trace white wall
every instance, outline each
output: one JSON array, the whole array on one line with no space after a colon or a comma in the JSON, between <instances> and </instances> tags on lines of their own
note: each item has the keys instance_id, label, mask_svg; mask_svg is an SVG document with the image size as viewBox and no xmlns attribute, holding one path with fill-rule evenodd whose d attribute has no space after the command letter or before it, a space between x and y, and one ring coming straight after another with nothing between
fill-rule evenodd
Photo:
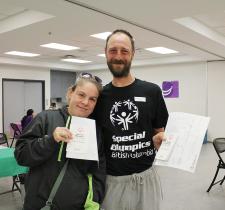
<instances>
[{"instance_id":1,"label":"white wall","mask_svg":"<svg viewBox=\"0 0 225 210\"><path fill-rule=\"evenodd\" d=\"M203 115L207 114L206 106L207 98L207 93L206 72L207 74L206 68L207 64L204 62L200 63L196 63L174 64L168 65L152 66L136 67L132 68L132 73L138 78L158 84L161 88L163 81L167 81L178 80L179 82L179 98L169 98L165 99L169 112L178 111L186 112L196 114ZM103 79L103 83L105 84L111 81L112 76L109 70L102 70L98 71L91 72Z\"/></svg>"},{"instance_id":2,"label":"white wall","mask_svg":"<svg viewBox=\"0 0 225 210\"><path fill-rule=\"evenodd\" d=\"M50 70L46 69L37 68L33 67L23 67L11 65L0 65L0 110L0 131L1 133L3 129L2 126L2 78L13 79L20 79L39 80L44 80L45 82L45 102L46 108L48 107L50 99ZM12 109L14 105L15 107L16 105L16 101L15 104L12 104Z\"/></svg>"},{"instance_id":3,"label":"white wall","mask_svg":"<svg viewBox=\"0 0 225 210\"><path fill-rule=\"evenodd\" d=\"M220 61L222 62L209 62L208 65L208 114L211 118L209 128L209 138L212 139L216 137L225 137L225 93L224 95L225 87L225 61Z\"/></svg>"},{"instance_id":4,"label":"white wall","mask_svg":"<svg viewBox=\"0 0 225 210\"><path fill-rule=\"evenodd\" d=\"M206 86L207 88L206 79L206 63L187 63L185 64L175 64L149 67L139 68L134 71L136 77L144 80L153 82L157 84L161 87L163 81L168 81L179 80L179 98L166 98L165 101L167 105L169 112L177 111L182 112L186 112L195 114L206 115Z\"/></svg>"}]
</instances>

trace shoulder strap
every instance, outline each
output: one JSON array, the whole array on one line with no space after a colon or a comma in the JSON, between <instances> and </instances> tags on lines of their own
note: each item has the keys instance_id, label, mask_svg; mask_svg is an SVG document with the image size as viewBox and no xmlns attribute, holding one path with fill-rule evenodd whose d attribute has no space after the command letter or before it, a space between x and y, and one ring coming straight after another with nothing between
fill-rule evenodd
<instances>
[{"instance_id":1,"label":"shoulder strap","mask_svg":"<svg viewBox=\"0 0 225 210\"><path fill-rule=\"evenodd\" d=\"M48 199L46 202L46 206L40 209L43 210L50 210L50 208L52 204L52 202L59 187L61 183L63 178L68 165L69 160L67 160L64 165L54 184Z\"/></svg>"},{"instance_id":2,"label":"shoulder strap","mask_svg":"<svg viewBox=\"0 0 225 210\"><path fill-rule=\"evenodd\" d=\"M69 160L69 158L65 163L58 176L54 184L49 196L48 200L46 201L46 205L42 208L39 210L50 210L51 208L52 202L59 187L65 174L68 164ZM58 156L58 161L61 161L61 157L62 153L63 145L64 142L61 142L61 144ZM69 116L66 123L66 127L69 128L71 120L71 116Z\"/></svg>"}]
</instances>

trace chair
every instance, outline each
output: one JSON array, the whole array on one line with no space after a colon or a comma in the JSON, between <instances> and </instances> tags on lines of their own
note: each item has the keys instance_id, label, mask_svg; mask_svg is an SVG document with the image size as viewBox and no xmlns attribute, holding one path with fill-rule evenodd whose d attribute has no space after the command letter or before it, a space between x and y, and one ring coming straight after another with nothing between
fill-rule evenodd
<instances>
[{"instance_id":1,"label":"chair","mask_svg":"<svg viewBox=\"0 0 225 210\"><path fill-rule=\"evenodd\" d=\"M8 148L9 146L7 137L5 133L0 133L0 146L2 144L6 144L7 146Z\"/></svg>"},{"instance_id":2,"label":"chair","mask_svg":"<svg viewBox=\"0 0 225 210\"><path fill-rule=\"evenodd\" d=\"M12 128L14 133L13 134L12 142L11 143L10 147L12 147L14 140L14 139L18 139L21 134L21 131L17 125L18 124L12 123L10 123L10 125Z\"/></svg>"},{"instance_id":3,"label":"chair","mask_svg":"<svg viewBox=\"0 0 225 210\"><path fill-rule=\"evenodd\" d=\"M217 138L213 140L213 145L217 154L219 159L218 162L217 169L213 179L208 189L207 188L207 192L209 192L211 190L212 186L217 185L215 184L220 183L220 185L222 185L225 179L225 176L221 179L217 181L216 180L218 173L220 169L225 169L225 161L222 155L220 154L224 152L225 152L225 138Z\"/></svg>"}]
</instances>

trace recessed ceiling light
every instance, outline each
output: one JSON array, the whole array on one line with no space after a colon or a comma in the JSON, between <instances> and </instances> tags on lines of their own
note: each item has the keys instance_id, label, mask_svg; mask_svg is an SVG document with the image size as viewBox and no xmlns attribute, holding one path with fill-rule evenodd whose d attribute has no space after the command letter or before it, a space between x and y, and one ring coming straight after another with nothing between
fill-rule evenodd
<instances>
[{"instance_id":1,"label":"recessed ceiling light","mask_svg":"<svg viewBox=\"0 0 225 210\"><path fill-rule=\"evenodd\" d=\"M31 57L39 56L40 54L29 53L27 52L13 51L8 51L10 52L5 52L5 54L14 55L18 56Z\"/></svg>"},{"instance_id":2,"label":"recessed ceiling light","mask_svg":"<svg viewBox=\"0 0 225 210\"><path fill-rule=\"evenodd\" d=\"M83 60L72 58L63 58L65 59L60 59L63 61L77 63L89 63L93 61Z\"/></svg>"},{"instance_id":3,"label":"recessed ceiling light","mask_svg":"<svg viewBox=\"0 0 225 210\"><path fill-rule=\"evenodd\" d=\"M154 47L152 48L144 48L147 50L155 53L164 54L168 54L177 53L179 52L168 48L162 47Z\"/></svg>"},{"instance_id":4,"label":"recessed ceiling light","mask_svg":"<svg viewBox=\"0 0 225 210\"><path fill-rule=\"evenodd\" d=\"M106 57L105 54L99 54L96 56L105 57Z\"/></svg>"},{"instance_id":5,"label":"recessed ceiling light","mask_svg":"<svg viewBox=\"0 0 225 210\"><path fill-rule=\"evenodd\" d=\"M78 47L67 45L56 43L50 43L42 45L39 46L49 48L61 50L66 50L66 51L79 49L79 47Z\"/></svg>"},{"instance_id":6,"label":"recessed ceiling light","mask_svg":"<svg viewBox=\"0 0 225 210\"><path fill-rule=\"evenodd\" d=\"M106 40L109 35L113 33L111 32L102 32L104 33L100 33L91 35L90 36L101 39Z\"/></svg>"}]
</instances>

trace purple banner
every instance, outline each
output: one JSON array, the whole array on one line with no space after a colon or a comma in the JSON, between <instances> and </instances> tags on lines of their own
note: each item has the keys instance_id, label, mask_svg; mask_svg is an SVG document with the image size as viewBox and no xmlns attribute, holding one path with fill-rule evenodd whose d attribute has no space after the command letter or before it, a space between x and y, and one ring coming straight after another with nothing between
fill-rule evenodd
<instances>
[{"instance_id":1,"label":"purple banner","mask_svg":"<svg viewBox=\"0 0 225 210\"><path fill-rule=\"evenodd\" d=\"M162 84L162 91L164 98L178 98L179 96L179 81L164 81Z\"/></svg>"}]
</instances>

